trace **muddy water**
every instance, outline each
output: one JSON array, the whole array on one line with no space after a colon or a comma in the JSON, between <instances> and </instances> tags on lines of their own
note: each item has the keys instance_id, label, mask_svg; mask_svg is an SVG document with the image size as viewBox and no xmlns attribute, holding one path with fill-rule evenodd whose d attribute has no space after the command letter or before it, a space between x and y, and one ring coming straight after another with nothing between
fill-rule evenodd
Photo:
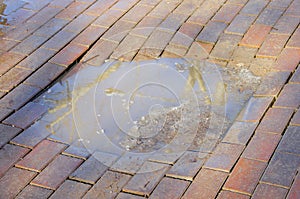
<instances>
[{"instance_id":1,"label":"muddy water","mask_svg":"<svg viewBox=\"0 0 300 199\"><path fill-rule=\"evenodd\" d=\"M189 59L171 59L161 58L161 59L138 62L124 62L109 60L101 66L91 66L83 64L52 87L36 101L49 106L49 112L40 120L48 122L47 129L52 133L51 138L70 144L79 144L87 148L90 152L99 151L113 153L119 155L130 152L149 156L155 154L180 154L187 150L200 150L206 140L212 140L216 142L234 119L259 84L260 79L244 68L223 68L206 61L199 62Z\"/></svg>"}]
</instances>

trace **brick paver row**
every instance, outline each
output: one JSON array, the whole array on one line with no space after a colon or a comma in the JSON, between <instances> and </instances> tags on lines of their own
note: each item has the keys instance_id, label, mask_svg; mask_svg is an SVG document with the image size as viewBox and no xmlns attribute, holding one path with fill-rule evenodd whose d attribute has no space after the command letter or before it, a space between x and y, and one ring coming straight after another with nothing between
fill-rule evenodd
<instances>
[{"instance_id":1,"label":"brick paver row","mask_svg":"<svg viewBox=\"0 0 300 199\"><path fill-rule=\"evenodd\" d=\"M127 198L220 198L299 198L299 158L300 92L299 82L300 42L300 4L298 0L271 1L263 0L199 0L153 0L104 0L100 1L90 0L48 0L32 3L23 4L18 1L6 13L12 20L10 30L0 40L0 136L0 198ZM163 160L159 157L153 157L149 160L126 156L118 157L108 154L100 154L99 158L105 159L105 165L99 162L96 154L91 155L81 146L62 144L47 129L45 120L35 123L48 108L33 102L27 103L61 75L65 71L76 62L83 56L82 61L97 66L109 58L125 61L149 59L160 57L178 57L188 56L207 59L224 66L244 64L255 74L267 74L261 85L250 99L222 140L215 149L208 139L202 153L195 151L188 151L178 157L170 157ZM200 46L207 52L198 56Z\"/></svg>"}]
</instances>

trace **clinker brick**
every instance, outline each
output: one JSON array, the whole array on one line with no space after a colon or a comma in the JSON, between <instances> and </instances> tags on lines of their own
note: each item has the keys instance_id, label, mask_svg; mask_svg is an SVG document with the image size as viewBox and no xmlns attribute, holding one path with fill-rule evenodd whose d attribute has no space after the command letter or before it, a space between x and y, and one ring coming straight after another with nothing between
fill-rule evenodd
<instances>
[{"instance_id":1,"label":"clinker brick","mask_svg":"<svg viewBox=\"0 0 300 199\"><path fill-rule=\"evenodd\" d=\"M271 26L269 26L261 24L255 24L253 25L252 25L245 35L243 39L241 40L240 45L245 46L253 47L255 48L259 48L265 39L266 35L267 36L271 29Z\"/></svg>"}]
</instances>

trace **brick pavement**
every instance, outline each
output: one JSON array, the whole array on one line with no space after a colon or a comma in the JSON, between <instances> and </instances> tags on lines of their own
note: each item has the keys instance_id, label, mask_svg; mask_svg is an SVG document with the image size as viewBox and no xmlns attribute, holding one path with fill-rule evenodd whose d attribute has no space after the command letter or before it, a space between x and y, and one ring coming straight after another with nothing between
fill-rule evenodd
<instances>
[{"instance_id":1,"label":"brick pavement","mask_svg":"<svg viewBox=\"0 0 300 199\"><path fill-rule=\"evenodd\" d=\"M300 110L300 65L300 0L123 0L55 0L33 1L11 0L0 4L0 88L0 198L144 198L275 198L300 198ZM123 61L151 59L166 57L198 56L194 48L199 44L209 54L200 57L227 67L232 65L243 64L255 74L266 77L240 113L215 149L202 155L195 151L188 151L169 163L136 160L131 157L123 157L116 162L116 157L105 158L111 162L110 168L98 162L81 147L58 142L45 130L46 122L35 123L48 109L33 100L71 68L75 72L80 60L91 65L101 65L108 58L119 59ZM150 167L159 169L154 172L146 173L137 172Z\"/></svg>"}]
</instances>

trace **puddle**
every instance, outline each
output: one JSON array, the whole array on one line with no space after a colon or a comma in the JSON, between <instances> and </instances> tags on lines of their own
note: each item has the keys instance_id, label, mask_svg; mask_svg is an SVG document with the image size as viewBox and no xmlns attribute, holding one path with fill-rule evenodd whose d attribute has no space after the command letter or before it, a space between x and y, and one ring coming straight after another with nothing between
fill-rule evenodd
<instances>
[{"instance_id":1,"label":"puddle","mask_svg":"<svg viewBox=\"0 0 300 199\"><path fill-rule=\"evenodd\" d=\"M52 133L51 138L62 142L84 146L91 153L98 151L112 153L120 156L126 152L145 157L150 157L168 154L176 156L188 150L201 151L201 147L209 140L216 143L233 121L241 109L260 83L260 78L255 76L245 68L223 68L206 61L196 61L192 59L174 58L159 58L161 59L138 62L125 62L109 60L101 66L92 66L85 64L80 64L80 69L70 73L37 99L36 101L49 107L49 112L40 120L48 122L47 129Z\"/></svg>"}]
</instances>

